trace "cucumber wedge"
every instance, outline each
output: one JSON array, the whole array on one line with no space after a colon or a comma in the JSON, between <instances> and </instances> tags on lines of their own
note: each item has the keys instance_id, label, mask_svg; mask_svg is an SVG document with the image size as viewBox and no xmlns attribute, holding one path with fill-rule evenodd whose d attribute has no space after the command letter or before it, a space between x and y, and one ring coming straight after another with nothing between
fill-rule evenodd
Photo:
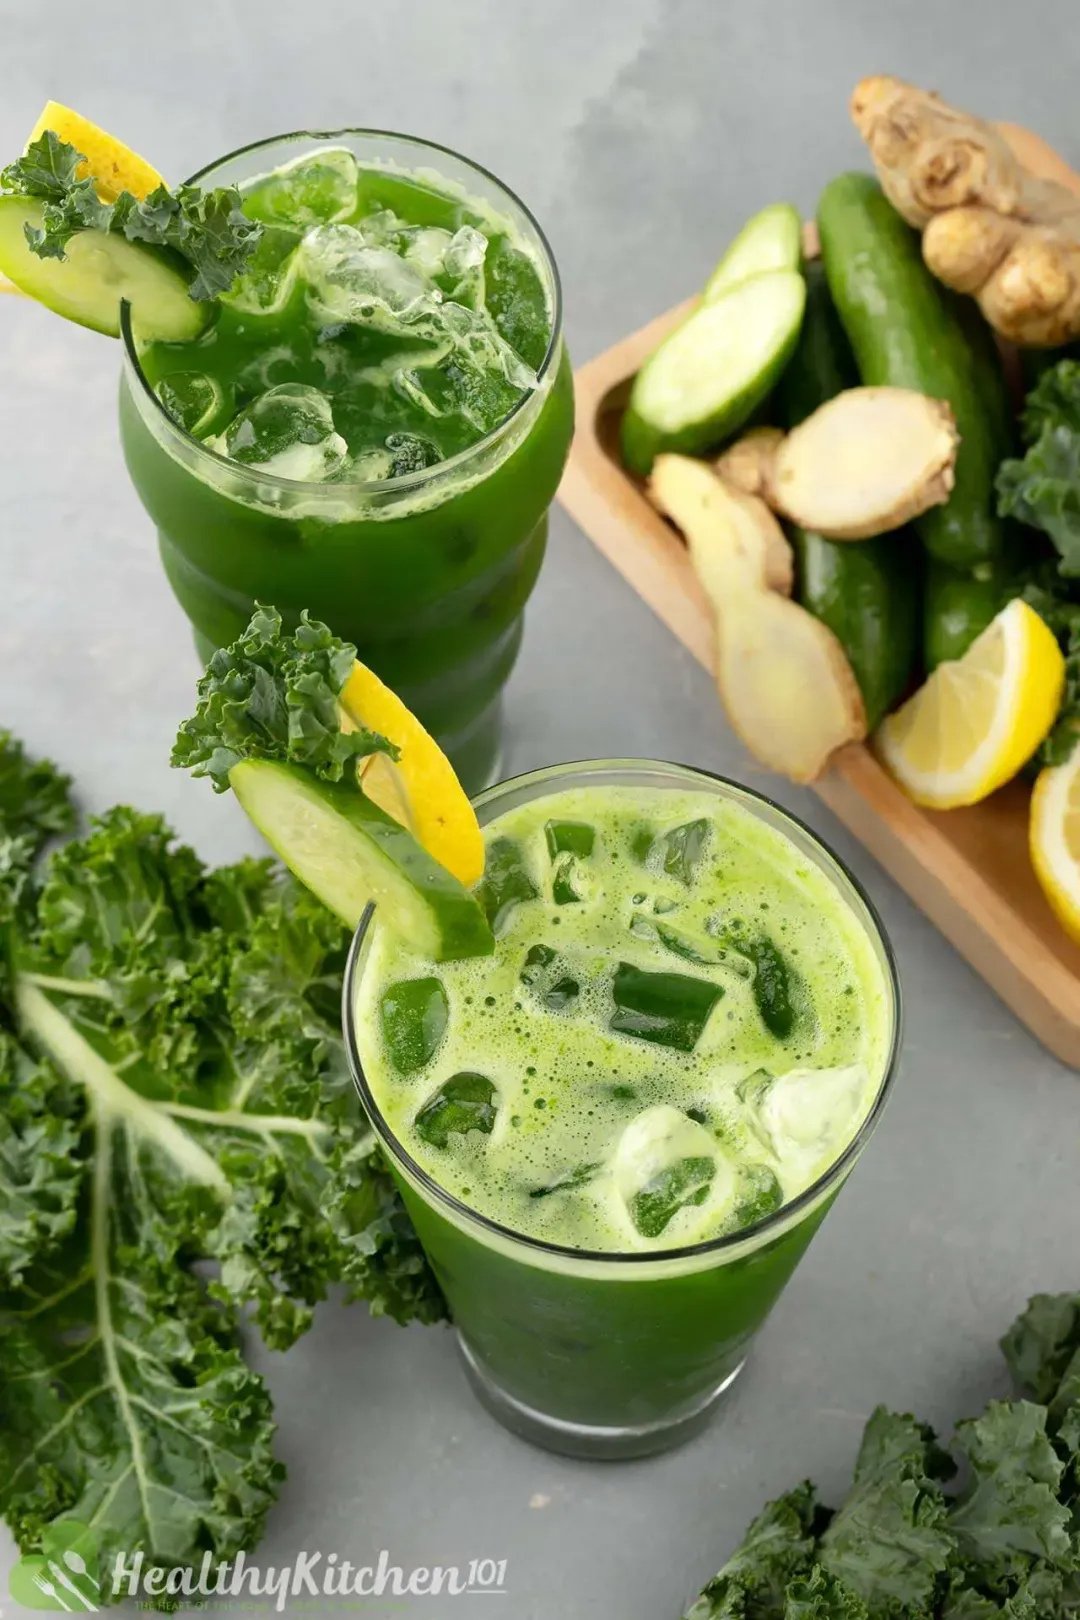
<instances>
[{"instance_id":1,"label":"cucumber wedge","mask_svg":"<svg viewBox=\"0 0 1080 1620\"><path fill-rule=\"evenodd\" d=\"M386 923L420 952L437 962L491 954L495 937L477 900L400 825L350 784L320 782L298 767L274 761L248 760L235 765L229 773L230 784L245 812L296 877L348 926L356 928L368 903L374 901Z\"/></svg>"},{"instance_id":2,"label":"cucumber wedge","mask_svg":"<svg viewBox=\"0 0 1080 1620\"><path fill-rule=\"evenodd\" d=\"M744 281L766 272L785 269L798 270L801 262L801 219L798 211L792 204L780 203L767 207L750 219L736 237L711 275L703 292L703 302L711 303Z\"/></svg>"},{"instance_id":3,"label":"cucumber wedge","mask_svg":"<svg viewBox=\"0 0 1080 1620\"><path fill-rule=\"evenodd\" d=\"M622 453L628 469L643 476L650 471L655 456L662 452L694 454L710 449L741 426L773 388L796 346L806 300L805 282L797 270L769 271L743 282L713 303L700 305L656 350L637 375L622 425Z\"/></svg>"},{"instance_id":4,"label":"cucumber wedge","mask_svg":"<svg viewBox=\"0 0 1080 1620\"><path fill-rule=\"evenodd\" d=\"M121 300L131 303L134 332L141 340L182 341L196 337L208 324L212 306L191 300L182 263L162 249L129 241L121 235L91 230L78 233L68 242L65 259L41 258L32 252L23 233L26 224L41 228L41 203L21 196L0 196L0 272L23 292L58 315L106 335L119 336Z\"/></svg>"}]
</instances>

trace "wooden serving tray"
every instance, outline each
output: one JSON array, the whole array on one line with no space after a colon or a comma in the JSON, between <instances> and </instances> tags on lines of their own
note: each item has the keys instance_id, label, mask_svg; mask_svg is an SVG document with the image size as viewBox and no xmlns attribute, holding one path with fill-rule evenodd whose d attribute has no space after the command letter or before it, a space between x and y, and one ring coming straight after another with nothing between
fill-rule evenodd
<instances>
[{"instance_id":1,"label":"wooden serving tray","mask_svg":"<svg viewBox=\"0 0 1080 1620\"><path fill-rule=\"evenodd\" d=\"M812 786L840 821L857 837L1038 1039L1064 1063L1080 1070L1080 947L1068 938L1054 916L1034 876L1027 850L1029 787L1017 780L974 808L935 813L915 806L863 745L850 744L836 755L832 768ZM703 665L713 669L714 617L694 574L680 536L646 499L642 484L623 469L618 450L619 423L631 381L643 361L690 307L690 300L663 315L576 371L577 430L558 498L588 536ZM1080 189L1080 179L1060 158L1029 132L1002 126L1028 165Z\"/></svg>"}]
</instances>

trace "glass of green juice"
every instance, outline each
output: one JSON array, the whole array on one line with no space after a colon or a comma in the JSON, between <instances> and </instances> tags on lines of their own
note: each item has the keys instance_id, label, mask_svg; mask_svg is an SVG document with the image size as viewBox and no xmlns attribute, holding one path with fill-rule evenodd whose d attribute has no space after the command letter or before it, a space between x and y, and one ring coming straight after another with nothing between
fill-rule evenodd
<instances>
[{"instance_id":1,"label":"glass of green juice","mask_svg":"<svg viewBox=\"0 0 1080 1620\"><path fill-rule=\"evenodd\" d=\"M275 604L291 625L305 607L349 642L439 739L471 792L497 775L501 694L521 644L524 608L543 560L548 515L573 434L572 375L561 337L561 296L556 265L538 224L512 192L480 167L433 143L373 130L292 133L233 152L193 177L194 184L238 187L245 211L265 227L249 272L222 298L205 330L189 341L139 343L126 304L121 322L126 355L119 402L123 449L136 490L158 530L162 564L204 656L240 635L256 601Z\"/></svg>"},{"instance_id":2,"label":"glass of green juice","mask_svg":"<svg viewBox=\"0 0 1080 1620\"><path fill-rule=\"evenodd\" d=\"M635 1457L664 1449L698 1432L742 1368L748 1349L881 1117L896 1066L901 1000L894 960L879 920L857 882L805 826L760 795L699 770L657 762L613 760L544 769L491 788L475 801L487 848L480 895L497 934L494 956L436 965L417 956L369 909L354 940L344 992L345 1032L358 1089L453 1316L467 1373L482 1402L512 1431L560 1453L597 1458Z\"/></svg>"}]
</instances>

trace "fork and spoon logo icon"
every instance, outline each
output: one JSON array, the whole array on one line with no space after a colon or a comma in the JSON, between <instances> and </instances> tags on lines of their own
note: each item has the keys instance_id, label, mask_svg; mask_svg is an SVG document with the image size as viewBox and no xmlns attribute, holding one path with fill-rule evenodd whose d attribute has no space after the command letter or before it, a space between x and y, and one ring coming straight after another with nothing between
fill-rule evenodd
<instances>
[{"instance_id":1,"label":"fork and spoon logo icon","mask_svg":"<svg viewBox=\"0 0 1080 1620\"><path fill-rule=\"evenodd\" d=\"M43 1536L41 1553L23 1556L10 1572L9 1589L12 1599L22 1608L57 1613L96 1613L102 1608L98 1548L92 1530L74 1520L59 1520L49 1525Z\"/></svg>"}]
</instances>

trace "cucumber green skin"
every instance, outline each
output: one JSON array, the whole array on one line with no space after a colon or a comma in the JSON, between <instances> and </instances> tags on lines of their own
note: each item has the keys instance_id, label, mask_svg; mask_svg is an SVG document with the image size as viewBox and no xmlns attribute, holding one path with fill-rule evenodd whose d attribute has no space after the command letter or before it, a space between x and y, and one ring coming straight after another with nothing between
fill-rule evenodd
<instances>
[{"instance_id":1,"label":"cucumber green skin","mask_svg":"<svg viewBox=\"0 0 1080 1620\"><path fill-rule=\"evenodd\" d=\"M783 268L799 270L802 257L801 247L802 223L800 215L794 205L781 203L768 206L746 222L726 251L709 278L702 295L703 302L711 302L742 282L766 271ZM738 269L733 273L733 263Z\"/></svg>"},{"instance_id":2,"label":"cucumber green skin","mask_svg":"<svg viewBox=\"0 0 1080 1620\"><path fill-rule=\"evenodd\" d=\"M858 173L839 176L825 188L817 213L822 255L831 294L855 355L863 384L907 387L951 404L961 439L956 463L954 488L947 503L930 509L914 525L928 553L955 567L972 567L1000 555L1004 532L995 508L994 479L999 463L1012 447L1012 425L1006 388L993 338L973 303L948 292L923 264L918 234L899 217L873 177Z\"/></svg>"},{"instance_id":3,"label":"cucumber green skin","mask_svg":"<svg viewBox=\"0 0 1080 1620\"><path fill-rule=\"evenodd\" d=\"M407 830L347 782L334 783L320 780L299 766L267 760L245 760L230 771L230 783L244 809L286 865L304 882L290 859L290 850L259 810L259 781L270 772L289 781L298 796L318 799L342 821L342 861L347 861L358 837L401 874L422 899L435 926L440 943L434 959L446 961L492 954L495 938L477 899L424 849ZM333 891L313 893L349 927L358 927L365 908L341 907Z\"/></svg>"},{"instance_id":4,"label":"cucumber green skin","mask_svg":"<svg viewBox=\"0 0 1080 1620\"><path fill-rule=\"evenodd\" d=\"M706 419L688 425L677 433L665 432L656 428L636 410L633 390L621 423L621 444L623 463L629 471L641 477L647 477L657 455L664 453L695 455L715 448L741 428L769 396L791 359L798 341L797 327L787 343L780 348L772 359L738 395L728 397L723 408Z\"/></svg>"},{"instance_id":5,"label":"cucumber green skin","mask_svg":"<svg viewBox=\"0 0 1080 1620\"><path fill-rule=\"evenodd\" d=\"M53 259L43 260L34 255L25 238L24 224L41 225L42 205L34 199L12 194L0 196L0 271L26 295L74 323L107 336L119 337L121 292L116 293L113 301L103 297L100 313L74 307L65 300L65 308L50 302L45 293L45 278L62 276L66 268L65 261ZM191 268L181 256L166 248L115 237L110 240L123 242L123 251L160 266L161 273L175 278L177 291L181 292L191 278ZM162 340L192 341L209 322L214 307L209 303L200 306L188 299L184 307L185 322L175 332L165 331L158 323L153 326L153 336ZM139 312L133 305L132 315L138 334ZM88 238L92 233L80 232L76 238Z\"/></svg>"},{"instance_id":6,"label":"cucumber green skin","mask_svg":"<svg viewBox=\"0 0 1080 1620\"><path fill-rule=\"evenodd\" d=\"M907 689L916 663L920 635L919 608L922 555L907 529L860 542L837 542L794 525L787 528L796 556L796 598L834 632L844 649L863 696L868 726L871 730ZM806 265L807 307L797 351L776 392L777 417L786 428L793 428L826 401L859 381L854 359L832 302L822 266L816 262Z\"/></svg>"},{"instance_id":7,"label":"cucumber green skin","mask_svg":"<svg viewBox=\"0 0 1080 1620\"><path fill-rule=\"evenodd\" d=\"M923 629L923 650L928 673L943 662L960 658L1006 603L1010 596L1008 571L999 563L985 567L977 576L966 570L956 570L931 558L927 573Z\"/></svg>"},{"instance_id":8,"label":"cucumber green skin","mask_svg":"<svg viewBox=\"0 0 1080 1620\"><path fill-rule=\"evenodd\" d=\"M908 688L917 659L920 633L921 552L906 532L892 533L860 542L836 542L794 527L788 531L796 557L797 599L835 634L847 656L863 697L868 729L872 730Z\"/></svg>"}]
</instances>

